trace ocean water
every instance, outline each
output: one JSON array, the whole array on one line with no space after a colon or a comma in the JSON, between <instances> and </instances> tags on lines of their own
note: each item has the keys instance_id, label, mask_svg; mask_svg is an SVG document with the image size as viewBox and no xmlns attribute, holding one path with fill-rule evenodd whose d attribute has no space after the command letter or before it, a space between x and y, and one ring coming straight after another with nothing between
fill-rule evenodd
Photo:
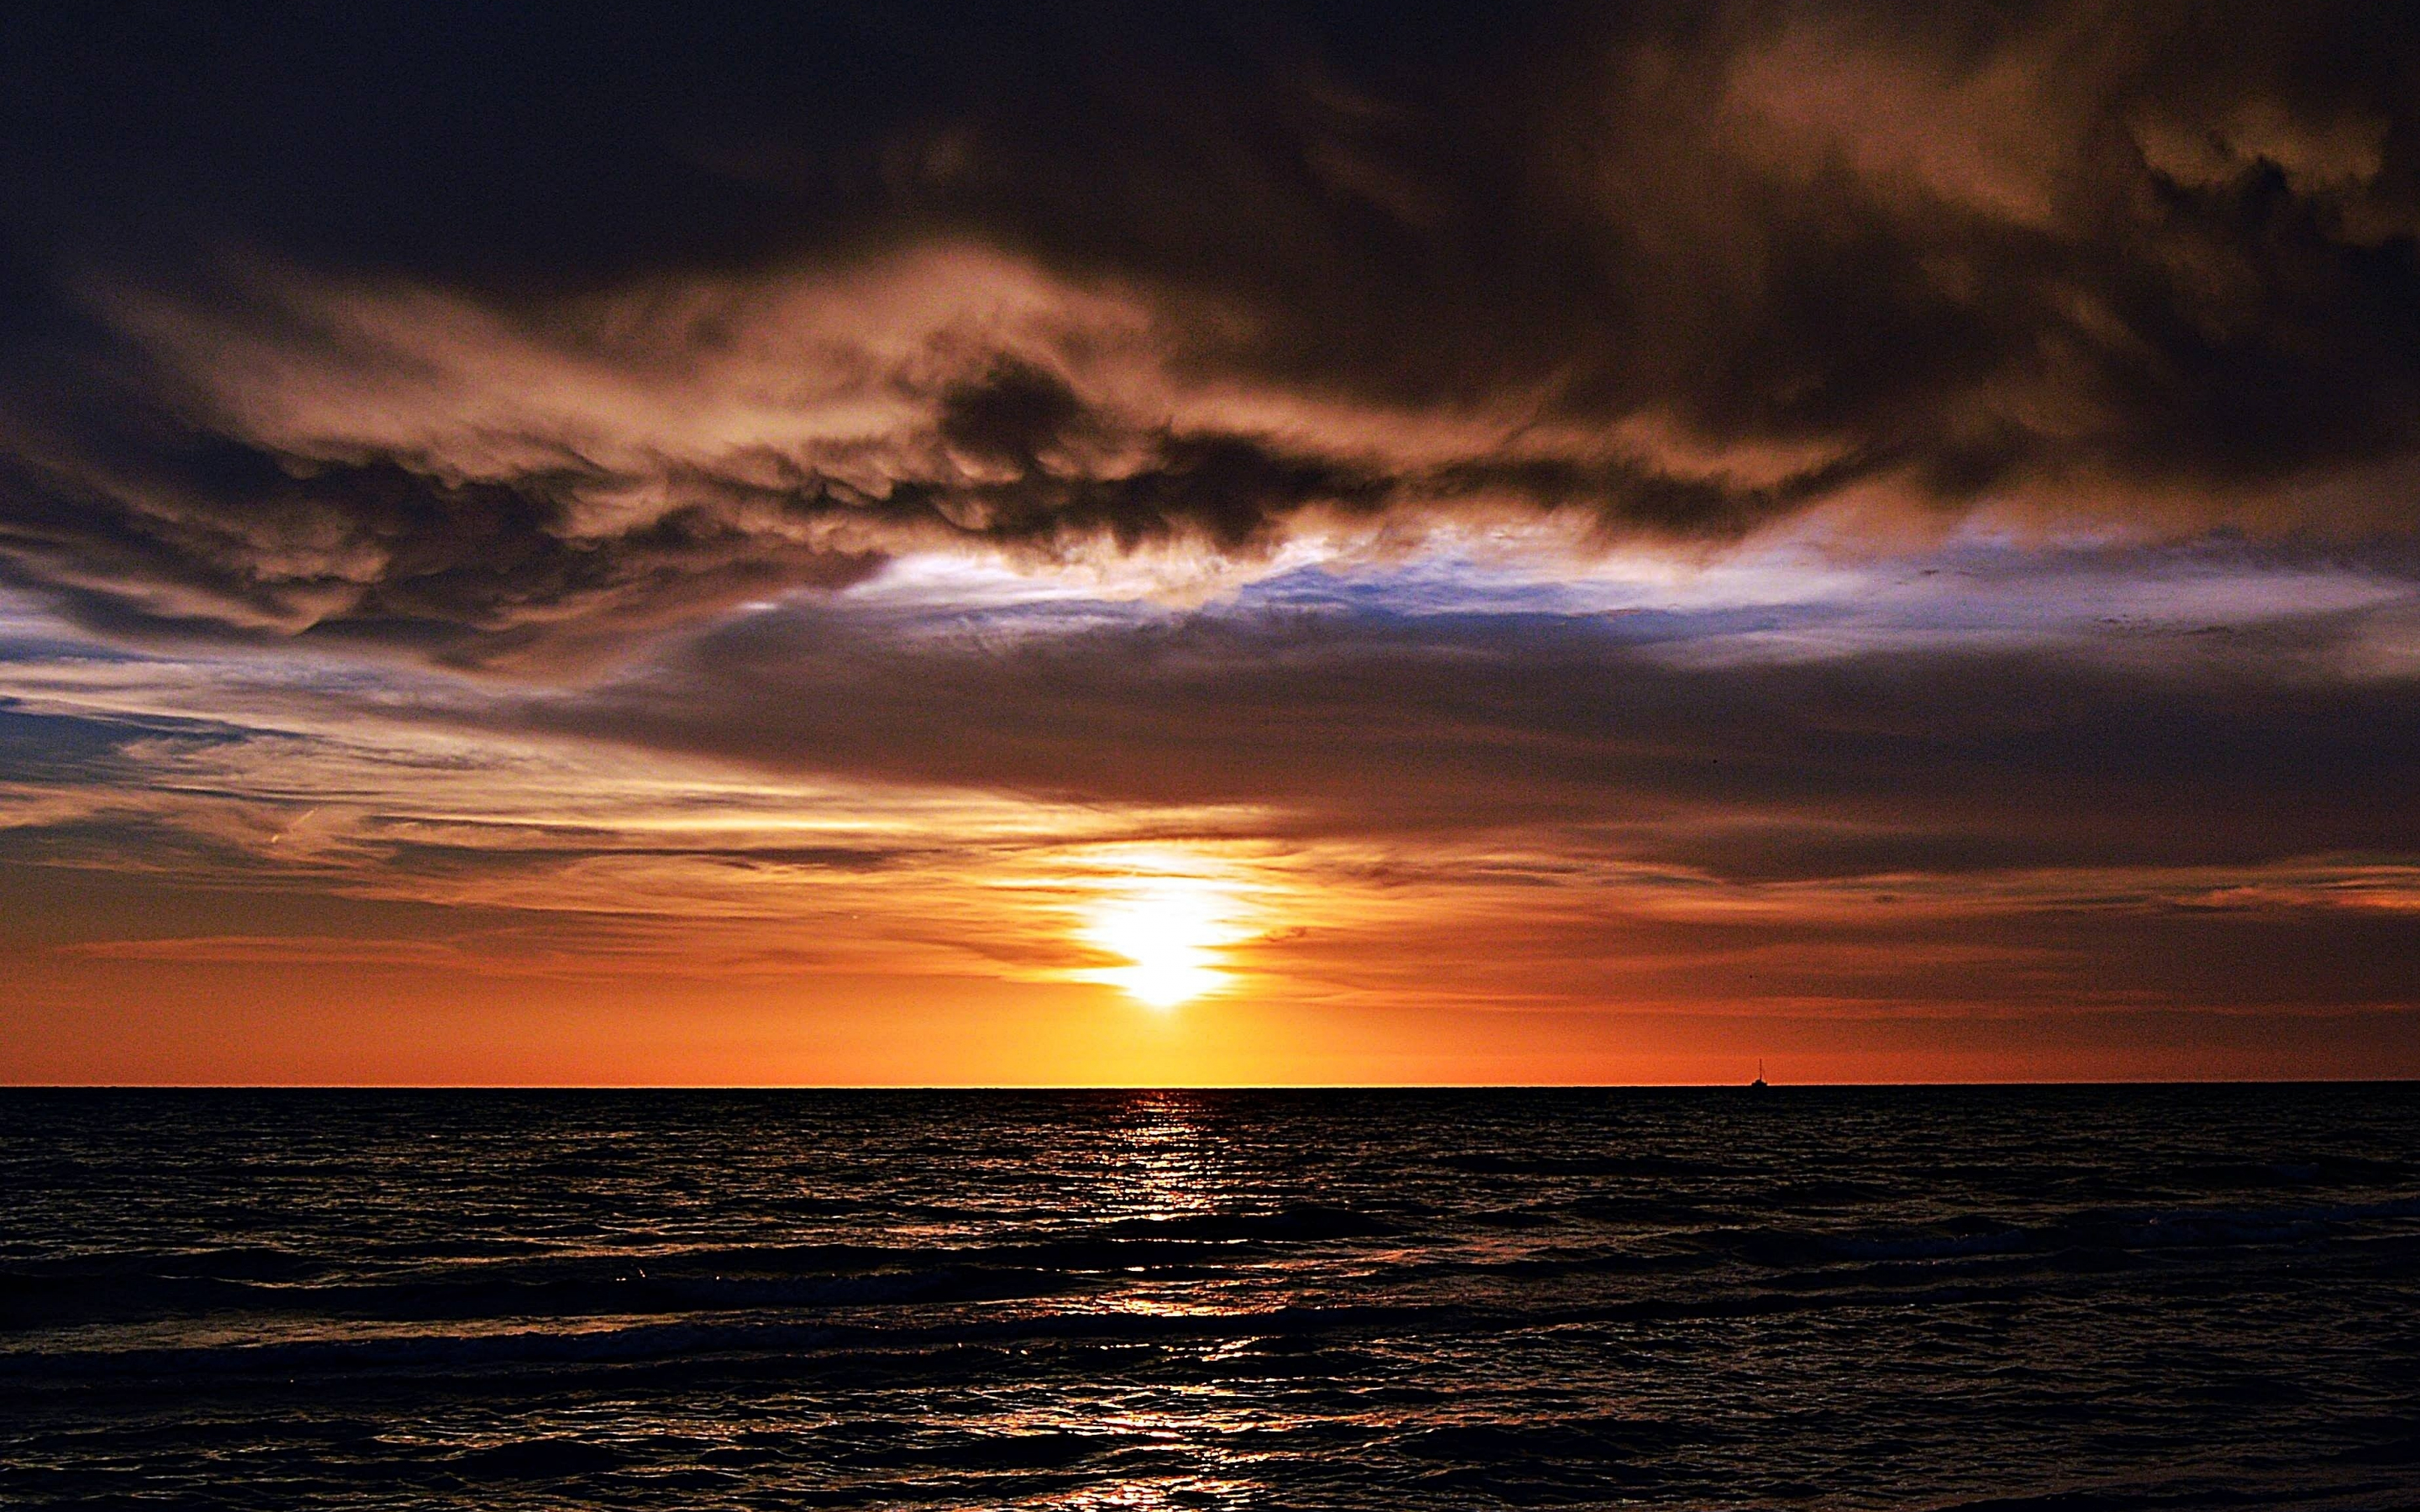
<instances>
[{"instance_id":1,"label":"ocean water","mask_svg":"<svg viewBox=\"0 0 2420 1512\"><path fill-rule=\"evenodd\" d=\"M0 1506L1243 1508L2420 1506L2420 1087L2335 1086L2101 1088L1013 1093L0 1092Z\"/></svg>"}]
</instances>

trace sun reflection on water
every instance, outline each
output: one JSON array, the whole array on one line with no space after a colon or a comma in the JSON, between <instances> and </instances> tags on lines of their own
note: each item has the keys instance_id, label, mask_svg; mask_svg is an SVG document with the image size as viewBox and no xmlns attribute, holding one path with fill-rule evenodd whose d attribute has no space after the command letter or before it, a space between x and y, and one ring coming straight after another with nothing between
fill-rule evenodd
<instances>
[{"instance_id":1,"label":"sun reflection on water","mask_svg":"<svg viewBox=\"0 0 2420 1512\"><path fill-rule=\"evenodd\" d=\"M1242 1508L1267 1490L1260 1470L1266 1437L1300 1429L1302 1419L1255 1396L1207 1380L1125 1380L1114 1372L1090 1388L1044 1401L1005 1403L983 1427L1001 1439L1047 1445L1078 1440L1093 1446L1096 1471L1083 1482L988 1504L1037 1512L1176 1512L1182 1508ZM1156 1320L1216 1316L1241 1317L1267 1304L1241 1295L1242 1280L1208 1285L1189 1267L1153 1262L1154 1243L1182 1234L1199 1243L1202 1227L1248 1203L1248 1187L1229 1158L1218 1119L1202 1098L1171 1089L1126 1094L1087 1137L1076 1165L1087 1175L1080 1199L1086 1217L1137 1246L1138 1265L1122 1269L1116 1287L1058 1303L1069 1312ZM1214 1332L1198 1338L1153 1332L1163 1347L1193 1351L1200 1371L1220 1359L1232 1367L1259 1344L1258 1335Z\"/></svg>"},{"instance_id":2,"label":"sun reflection on water","mask_svg":"<svg viewBox=\"0 0 2420 1512\"><path fill-rule=\"evenodd\" d=\"M1164 1091L1140 1094L1113 1141L1103 1152L1115 1181L1112 1211L1125 1217L1160 1219L1216 1211L1229 1196L1218 1170L1211 1134L1194 1116L1197 1110L1184 1093Z\"/></svg>"}]
</instances>

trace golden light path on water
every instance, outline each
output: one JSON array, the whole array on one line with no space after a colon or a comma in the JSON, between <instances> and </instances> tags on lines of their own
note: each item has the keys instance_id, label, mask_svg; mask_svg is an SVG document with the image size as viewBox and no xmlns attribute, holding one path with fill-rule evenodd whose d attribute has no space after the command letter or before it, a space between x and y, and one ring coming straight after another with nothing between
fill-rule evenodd
<instances>
[{"instance_id":1,"label":"golden light path on water","mask_svg":"<svg viewBox=\"0 0 2420 1512\"><path fill-rule=\"evenodd\" d=\"M994 1421L1000 1434L1121 1436L1140 1446L1113 1475L1020 1504L1046 1512L1174 1512L1183 1507L1235 1505L1254 1492L1259 1444L1312 1429L1313 1424L1280 1402L1258 1399L1202 1381L1162 1391L1110 1391L1075 1404L1010 1407ZM1248 1199L1194 1099L1183 1093L1149 1092L1135 1095L1092 1151L1111 1196L1101 1215L1130 1225L1175 1225L1233 1210ZM1163 1320L1246 1316L1267 1304L1239 1280L1219 1288L1132 1273L1115 1295L1071 1304L1078 1310ZM1201 1361L1204 1368L1255 1352L1266 1343L1257 1331L1204 1340Z\"/></svg>"}]
</instances>

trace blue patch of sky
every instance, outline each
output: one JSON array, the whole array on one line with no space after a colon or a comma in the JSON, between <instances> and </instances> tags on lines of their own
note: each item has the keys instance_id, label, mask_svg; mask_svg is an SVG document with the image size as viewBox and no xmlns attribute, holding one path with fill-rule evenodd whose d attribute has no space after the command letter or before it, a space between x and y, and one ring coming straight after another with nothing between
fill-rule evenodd
<instances>
[{"instance_id":1,"label":"blue patch of sky","mask_svg":"<svg viewBox=\"0 0 2420 1512\"><path fill-rule=\"evenodd\" d=\"M1784 654L1848 653L1906 645L2087 639L2123 628L2193 629L2408 608L2420 600L2420 583L2358 562L2281 553L2240 542L2200 542L2163 548L2044 550L1992 541L1962 541L1919 557L1841 561L1807 553L1750 552L1685 567L1612 563L1549 574L1535 564L1438 555L1388 565L1304 565L1245 586L1219 612L1337 612L1374 618L1595 617L1620 639L1645 643L1700 641Z\"/></svg>"},{"instance_id":2,"label":"blue patch of sky","mask_svg":"<svg viewBox=\"0 0 2420 1512\"><path fill-rule=\"evenodd\" d=\"M147 717L75 715L27 710L19 701L0 694L0 776L20 782L101 784L121 781L132 769L122 751L132 741L170 739L185 747L237 744L250 737L250 733L219 721Z\"/></svg>"}]
</instances>

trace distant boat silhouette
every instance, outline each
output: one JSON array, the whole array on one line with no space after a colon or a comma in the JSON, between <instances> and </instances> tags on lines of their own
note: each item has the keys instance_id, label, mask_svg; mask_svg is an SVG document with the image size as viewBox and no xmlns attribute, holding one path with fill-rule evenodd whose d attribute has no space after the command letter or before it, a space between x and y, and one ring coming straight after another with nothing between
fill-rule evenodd
<instances>
[{"instance_id":1,"label":"distant boat silhouette","mask_svg":"<svg viewBox=\"0 0 2420 1512\"><path fill-rule=\"evenodd\" d=\"M1751 1089L1765 1089L1769 1086L1764 1073L1764 1063L1760 1059L1757 1077L1750 1085Z\"/></svg>"}]
</instances>

